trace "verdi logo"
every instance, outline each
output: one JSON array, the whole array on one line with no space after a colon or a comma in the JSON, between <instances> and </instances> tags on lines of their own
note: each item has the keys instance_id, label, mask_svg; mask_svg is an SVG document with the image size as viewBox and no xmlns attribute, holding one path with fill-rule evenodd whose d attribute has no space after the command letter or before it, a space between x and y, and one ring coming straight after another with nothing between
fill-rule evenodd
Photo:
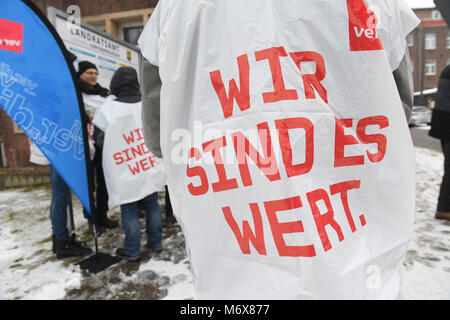
<instances>
[{"instance_id":1,"label":"verdi logo","mask_svg":"<svg viewBox=\"0 0 450 320\"><path fill-rule=\"evenodd\" d=\"M0 19L0 50L4 50L22 53L23 45L23 24L3 19Z\"/></svg>"},{"instance_id":2,"label":"verdi logo","mask_svg":"<svg viewBox=\"0 0 450 320\"><path fill-rule=\"evenodd\" d=\"M347 0L349 19L350 51L357 51L384 50L376 28L378 23L378 19L373 11L369 10L363 0Z\"/></svg>"}]
</instances>

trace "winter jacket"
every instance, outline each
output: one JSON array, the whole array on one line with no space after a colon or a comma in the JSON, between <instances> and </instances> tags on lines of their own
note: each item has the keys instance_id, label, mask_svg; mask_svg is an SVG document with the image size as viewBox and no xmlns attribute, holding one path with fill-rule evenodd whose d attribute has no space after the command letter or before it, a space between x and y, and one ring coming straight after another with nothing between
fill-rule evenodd
<instances>
[{"instance_id":1,"label":"winter jacket","mask_svg":"<svg viewBox=\"0 0 450 320\"><path fill-rule=\"evenodd\" d=\"M110 93L109 90L101 86L97 83L93 88L89 87L83 80L79 79L78 86L82 94L85 109L87 118L91 114L95 114L96 110L105 102ZM94 130L90 133L94 135L93 136L96 149L102 146L97 143L102 140L102 133L99 129L94 126ZM93 150L91 150L91 159L92 155Z\"/></svg>"},{"instance_id":2,"label":"winter jacket","mask_svg":"<svg viewBox=\"0 0 450 320\"><path fill-rule=\"evenodd\" d=\"M435 138L445 141L450 141L450 64L442 71L438 84L438 91L436 96L436 100L435 107L432 114L431 129L429 135Z\"/></svg>"},{"instance_id":3,"label":"winter jacket","mask_svg":"<svg viewBox=\"0 0 450 320\"><path fill-rule=\"evenodd\" d=\"M114 74L111 80L110 85L111 94L117 97L115 100L120 102L127 103L136 103L141 101L141 95L137 72L134 68L130 67L120 67ZM95 143L98 148L103 148L104 136L104 132L97 127L95 127L94 135Z\"/></svg>"}]
</instances>

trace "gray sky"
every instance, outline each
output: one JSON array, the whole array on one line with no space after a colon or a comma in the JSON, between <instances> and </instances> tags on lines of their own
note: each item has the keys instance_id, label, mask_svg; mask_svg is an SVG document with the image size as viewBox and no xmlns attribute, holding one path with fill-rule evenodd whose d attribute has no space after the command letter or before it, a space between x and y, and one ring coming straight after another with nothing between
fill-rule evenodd
<instances>
[{"instance_id":1,"label":"gray sky","mask_svg":"<svg viewBox=\"0 0 450 320\"><path fill-rule=\"evenodd\" d=\"M435 7L434 2L433 0L403 0L412 8L424 8Z\"/></svg>"}]
</instances>

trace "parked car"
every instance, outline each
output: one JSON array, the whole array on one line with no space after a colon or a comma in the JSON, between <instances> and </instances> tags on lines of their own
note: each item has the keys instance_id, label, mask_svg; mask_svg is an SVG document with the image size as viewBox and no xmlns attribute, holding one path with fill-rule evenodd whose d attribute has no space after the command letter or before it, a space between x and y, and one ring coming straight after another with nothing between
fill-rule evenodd
<instances>
[{"instance_id":1,"label":"parked car","mask_svg":"<svg viewBox=\"0 0 450 320\"><path fill-rule=\"evenodd\" d=\"M428 126L431 122L431 117L432 113L431 109L425 106L413 106L411 117L409 123L410 126L417 126L423 124L427 124Z\"/></svg>"}]
</instances>

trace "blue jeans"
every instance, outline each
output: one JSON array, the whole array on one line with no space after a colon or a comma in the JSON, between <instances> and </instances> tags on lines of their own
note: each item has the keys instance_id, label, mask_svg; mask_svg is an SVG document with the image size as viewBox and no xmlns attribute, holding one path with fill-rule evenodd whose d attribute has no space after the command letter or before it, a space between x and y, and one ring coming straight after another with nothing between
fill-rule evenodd
<instances>
[{"instance_id":1,"label":"blue jeans","mask_svg":"<svg viewBox=\"0 0 450 320\"><path fill-rule=\"evenodd\" d=\"M52 187L52 195L50 209L50 218L52 226L52 232L56 239L61 240L69 240L69 236L67 228L67 211L68 205L70 201L71 193L70 189L54 168L50 165L50 179Z\"/></svg>"},{"instance_id":2,"label":"blue jeans","mask_svg":"<svg viewBox=\"0 0 450 320\"><path fill-rule=\"evenodd\" d=\"M120 206L122 214L122 225L125 235L124 248L126 255L133 256L139 255L141 243L140 238L140 227L138 209L138 201L126 204ZM152 247L157 247L162 245L162 236L161 209L158 202L158 193L156 192L139 201L142 203L146 213L146 229L148 240L148 245Z\"/></svg>"}]
</instances>

